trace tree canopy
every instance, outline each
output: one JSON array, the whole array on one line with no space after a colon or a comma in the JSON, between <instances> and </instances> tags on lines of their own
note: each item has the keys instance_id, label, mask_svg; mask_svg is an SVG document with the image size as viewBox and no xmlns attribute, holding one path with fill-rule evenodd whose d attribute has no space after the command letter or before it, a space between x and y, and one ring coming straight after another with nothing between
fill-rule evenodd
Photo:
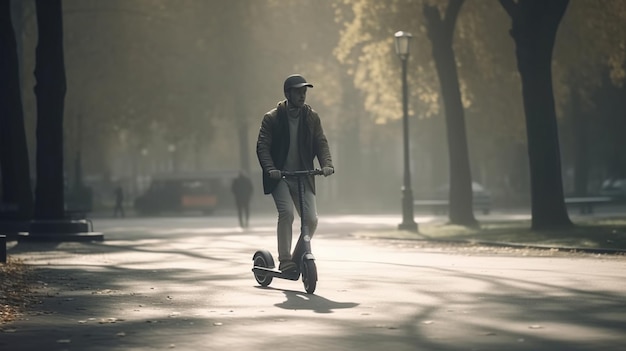
<instances>
[{"instance_id":1,"label":"tree canopy","mask_svg":"<svg viewBox=\"0 0 626 351\"><path fill-rule=\"evenodd\" d=\"M448 1L420 0L245 1L151 0L67 0L63 1L65 58L68 85L65 122L66 152L70 154L83 147L85 173L127 178L142 173L167 171L172 144L180 171L238 167L237 125L248 125L247 137L253 141L262 114L283 98L280 89L284 77L297 71L316 83L308 101L323 115L330 140L343 162L361 164L355 173L369 173L349 183L370 189L379 169L390 169L399 180L399 143L397 139L401 110L400 63L393 50L393 33L401 29L414 34L409 62L410 111L413 158L420 172L413 172L417 190L432 188L447 177L447 167L438 160L447 158L442 126L443 109L439 83L426 32L423 4L444 8ZM525 152L526 136L520 86L507 14L496 2L466 0L459 14L453 37L463 106L466 116L472 175L490 188L523 193L527 187ZM571 2L558 31L554 54L553 77L558 120L567 121L573 96L580 96L588 118L606 126L599 111L607 111L606 101L598 98L598 91L623 84L625 49L624 36L625 4L620 0L579 0ZM32 91L36 27L33 5L24 0L17 31L22 55L22 88L29 138L32 151L35 109ZM395 199L396 191L389 191L381 185L380 196ZM365 166L376 156L378 167ZM572 94L574 78L580 95Z\"/></svg>"}]
</instances>

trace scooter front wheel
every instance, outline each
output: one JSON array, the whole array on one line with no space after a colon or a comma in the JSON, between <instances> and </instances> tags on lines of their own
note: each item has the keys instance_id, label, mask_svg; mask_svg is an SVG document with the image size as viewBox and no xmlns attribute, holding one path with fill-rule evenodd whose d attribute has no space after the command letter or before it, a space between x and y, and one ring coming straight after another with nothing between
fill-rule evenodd
<instances>
[{"instance_id":1,"label":"scooter front wheel","mask_svg":"<svg viewBox=\"0 0 626 351\"><path fill-rule=\"evenodd\" d=\"M307 293L311 294L315 291L316 287L317 279L317 270L316 265L314 260L308 259L303 260L302 279L305 289Z\"/></svg>"},{"instance_id":2,"label":"scooter front wheel","mask_svg":"<svg viewBox=\"0 0 626 351\"><path fill-rule=\"evenodd\" d=\"M257 267L268 268L273 269L275 266L272 256L268 251L264 250L259 250L254 254L253 259L253 266ZM254 271L254 277L258 284L264 287L268 286L273 280L273 276L263 273Z\"/></svg>"}]
</instances>

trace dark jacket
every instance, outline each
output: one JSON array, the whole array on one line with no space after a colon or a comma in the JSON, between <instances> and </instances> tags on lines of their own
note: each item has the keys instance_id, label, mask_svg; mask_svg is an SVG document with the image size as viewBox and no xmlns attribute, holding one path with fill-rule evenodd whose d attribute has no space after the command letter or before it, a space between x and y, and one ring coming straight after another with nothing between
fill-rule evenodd
<instances>
[{"instance_id":1,"label":"dark jacket","mask_svg":"<svg viewBox=\"0 0 626 351\"><path fill-rule=\"evenodd\" d=\"M288 119L286 105L286 101L280 101L276 108L264 115L259 133L256 150L259 161L262 168L264 193L269 194L274 190L279 180L269 178L268 171L273 170L283 170L287 155L290 142ZM301 163L308 170L314 169L313 160L316 156L321 167L333 167L331 156L327 140L324 134L318 114L308 105L303 105L304 112L300 118L305 118L299 123L298 138ZM311 175L307 180L315 194L315 181Z\"/></svg>"}]
</instances>

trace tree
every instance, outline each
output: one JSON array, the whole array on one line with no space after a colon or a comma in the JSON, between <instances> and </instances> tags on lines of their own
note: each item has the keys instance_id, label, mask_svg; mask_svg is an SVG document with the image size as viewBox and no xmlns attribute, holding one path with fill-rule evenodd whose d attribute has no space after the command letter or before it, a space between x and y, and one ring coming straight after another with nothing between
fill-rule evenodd
<instances>
[{"instance_id":1,"label":"tree","mask_svg":"<svg viewBox=\"0 0 626 351\"><path fill-rule=\"evenodd\" d=\"M427 31L432 47L433 56L441 88L441 95L445 109L447 138L449 154L450 191L449 196L449 219L452 224L467 225L475 225L476 221L474 217L472 203L472 184L463 105L459 83L456 58L453 47L453 36L456 20L464 0L450 0L442 16L437 6L425 4L423 8L424 14L427 21Z\"/></svg>"},{"instance_id":2,"label":"tree","mask_svg":"<svg viewBox=\"0 0 626 351\"><path fill-rule=\"evenodd\" d=\"M35 203L35 219L42 220L58 220L64 218L64 182L63 159L63 124L64 102L66 89L65 72L63 56L63 34L61 0L37 0L36 4L38 31L38 44L36 52L36 63L35 74L37 82L34 90L37 97L37 159Z\"/></svg>"},{"instance_id":3,"label":"tree","mask_svg":"<svg viewBox=\"0 0 626 351\"><path fill-rule=\"evenodd\" d=\"M449 196L450 206L449 218L451 223L465 225L475 225L476 221L473 214L470 162L464 111L464 102L470 101L468 91L461 91L462 81L457 70L461 65L456 58L454 47L471 47L471 42L455 32L458 17L464 1L456 0L444 2L424 1L396 1L385 3L363 0L352 0L353 19L343 30L336 54L343 63L355 66L355 84L366 93L366 108L383 121L394 119L391 113L395 108L397 97L390 94L396 83L388 78L392 69L383 47L389 45L388 33L401 28L417 33L411 54L413 58L411 70L411 92L414 116L423 119L445 117L446 126L450 190ZM431 168L435 166L436 156L431 156ZM462 30L463 35L471 29L471 24ZM469 17L475 17L480 11L473 10ZM441 153L431 147L431 154ZM430 46L432 51L421 49ZM350 51L357 57L350 58Z\"/></svg>"},{"instance_id":4,"label":"tree","mask_svg":"<svg viewBox=\"0 0 626 351\"><path fill-rule=\"evenodd\" d=\"M596 143L599 147L598 154L599 167L603 175L610 178L626 178L626 155L624 151L626 148L626 141L623 134L626 129L626 84L616 85L612 83L608 71L603 76L603 84L596 90L592 96L592 101L594 102L597 122L600 126Z\"/></svg>"},{"instance_id":5,"label":"tree","mask_svg":"<svg viewBox=\"0 0 626 351\"><path fill-rule=\"evenodd\" d=\"M570 0L535 1L531 0L500 0L501 4L513 21L510 33L516 45L516 55L522 83L522 93L526 118L531 184L531 198L532 230L538 230L562 227L570 227L572 224L567 213L564 201L557 122L552 81L552 56L557 30Z\"/></svg>"},{"instance_id":6,"label":"tree","mask_svg":"<svg viewBox=\"0 0 626 351\"><path fill-rule=\"evenodd\" d=\"M19 76L19 66L16 41L11 19L10 0L0 0L0 7L0 152L0 173L2 182L0 196L0 203L16 205L16 215L18 219L31 219L33 206L33 199L30 181L29 159L24 125Z\"/></svg>"},{"instance_id":7,"label":"tree","mask_svg":"<svg viewBox=\"0 0 626 351\"><path fill-rule=\"evenodd\" d=\"M613 166L607 168L607 156L618 150L622 150L624 145L619 120L623 121L623 95L613 93L623 85L625 73L624 68L626 26L622 25L626 19L626 2L606 0L579 0L568 4L567 13L561 22L555 43L553 71L557 112L560 124L563 168L567 173L565 177L565 189L581 195L596 191L601 181L607 177L618 177ZM616 117L617 124L612 123L612 117Z\"/></svg>"}]
</instances>

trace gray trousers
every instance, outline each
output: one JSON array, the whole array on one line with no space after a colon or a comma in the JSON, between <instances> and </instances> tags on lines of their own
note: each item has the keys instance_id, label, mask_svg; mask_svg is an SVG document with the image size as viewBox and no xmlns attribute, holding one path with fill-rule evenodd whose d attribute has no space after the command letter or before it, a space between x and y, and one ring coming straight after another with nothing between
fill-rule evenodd
<instances>
[{"instance_id":1,"label":"gray trousers","mask_svg":"<svg viewBox=\"0 0 626 351\"><path fill-rule=\"evenodd\" d=\"M292 227L294 220L294 206L300 218L301 216L299 205L297 181L294 179L282 179L272 193L278 214L277 234L279 261L291 260L292 232ZM304 219L309 229L309 235L312 237L316 229L318 221L315 194L310 190L308 186L305 186L304 203L305 217Z\"/></svg>"}]
</instances>

